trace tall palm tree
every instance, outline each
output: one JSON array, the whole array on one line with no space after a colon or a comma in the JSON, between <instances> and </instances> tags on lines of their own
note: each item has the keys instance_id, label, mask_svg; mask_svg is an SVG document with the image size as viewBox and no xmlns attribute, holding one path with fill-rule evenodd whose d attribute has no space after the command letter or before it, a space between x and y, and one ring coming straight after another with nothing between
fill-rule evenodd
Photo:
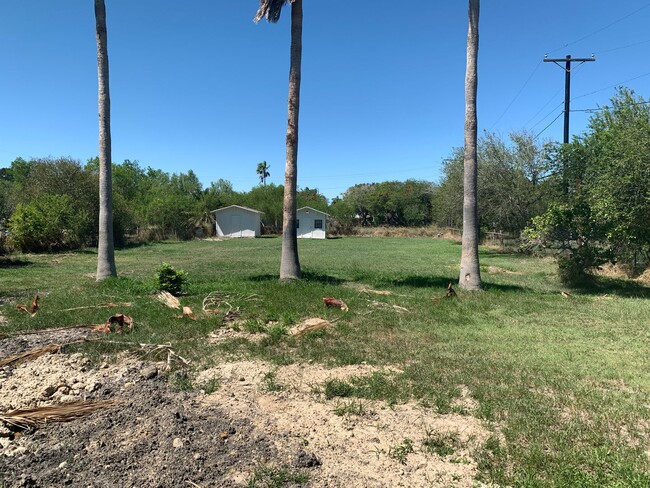
<instances>
[{"instance_id":1,"label":"tall palm tree","mask_svg":"<svg viewBox=\"0 0 650 488\"><path fill-rule=\"evenodd\" d=\"M270 165L265 161L259 162L256 171L257 175L258 174L260 179L260 183L264 184L265 186L266 182L266 179L270 176L270 172L268 171L270 167Z\"/></svg>"},{"instance_id":2,"label":"tall palm tree","mask_svg":"<svg viewBox=\"0 0 650 488\"><path fill-rule=\"evenodd\" d=\"M104 0L95 0L94 4L95 9L98 69L98 99L99 121L99 159L100 163L99 174L99 226L98 249L98 260L96 280L101 281L106 278L117 274L115 265L113 231L111 147L110 120L109 69L107 43L106 12Z\"/></svg>"},{"instance_id":3,"label":"tall palm tree","mask_svg":"<svg viewBox=\"0 0 650 488\"><path fill-rule=\"evenodd\" d=\"M291 40L288 109L288 125L286 139L286 159L283 210L283 222L282 249L280 271L280 280L300 279L301 273L298 254L296 223L297 164L298 150L298 129L301 73L302 37L302 0L260 0L260 5L255 19L256 23L263 18L273 23L278 21L284 5L291 4Z\"/></svg>"},{"instance_id":4,"label":"tall palm tree","mask_svg":"<svg viewBox=\"0 0 650 488\"><path fill-rule=\"evenodd\" d=\"M477 118L476 102L478 79L478 72L477 68L479 41L479 22L480 0L469 0L467 47L467 59L465 83L465 99L466 103L464 137L464 188L462 248L460 270L459 287L468 290L480 290L482 286L480 272L478 249L479 231L477 196Z\"/></svg>"}]
</instances>

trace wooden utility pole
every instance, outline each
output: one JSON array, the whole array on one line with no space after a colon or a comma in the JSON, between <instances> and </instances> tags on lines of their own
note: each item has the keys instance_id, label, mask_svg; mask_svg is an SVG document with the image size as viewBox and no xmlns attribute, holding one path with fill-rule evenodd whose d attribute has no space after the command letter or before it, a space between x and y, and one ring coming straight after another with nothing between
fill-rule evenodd
<instances>
[{"instance_id":1,"label":"wooden utility pole","mask_svg":"<svg viewBox=\"0 0 650 488\"><path fill-rule=\"evenodd\" d=\"M592 54L591 58L573 58L568 54L565 58L553 59L549 59L546 54L543 62L552 62L561 67L563 66L558 63L564 62L565 64L564 68L565 72L565 90L564 113L564 131L563 144L569 144L569 124L570 102L570 89L571 67L571 62L578 62L581 64L585 62L595 61L595 56Z\"/></svg>"}]
</instances>

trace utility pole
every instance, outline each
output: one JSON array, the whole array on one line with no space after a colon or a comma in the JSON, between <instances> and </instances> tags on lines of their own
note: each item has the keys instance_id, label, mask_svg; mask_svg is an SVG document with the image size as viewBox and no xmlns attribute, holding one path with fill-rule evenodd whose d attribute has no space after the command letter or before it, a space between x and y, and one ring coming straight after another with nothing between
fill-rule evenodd
<instances>
[{"instance_id":1,"label":"utility pole","mask_svg":"<svg viewBox=\"0 0 650 488\"><path fill-rule=\"evenodd\" d=\"M591 58L573 58L568 54L565 58L553 59L549 59L546 54L543 62L552 62L562 68L563 67L559 63L564 62L565 64L564 68L565 72L565 90L564 113L564 133L563 144L569 144L569 124L570 102L570 90L571 68L571 62L578 62L581 64L585 62L595 61L595 55L592 54Z\"/></svg>"}]
</instances>

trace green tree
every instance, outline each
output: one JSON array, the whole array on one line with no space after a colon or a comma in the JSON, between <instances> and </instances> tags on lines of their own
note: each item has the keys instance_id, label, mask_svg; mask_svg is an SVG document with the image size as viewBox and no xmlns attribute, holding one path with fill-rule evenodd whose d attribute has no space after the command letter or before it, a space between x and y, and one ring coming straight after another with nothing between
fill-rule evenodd
<instances>
[{"instance_id":1,"label":"green tree","mask_svg":"<svg viewBox=\"0 0 650 488\"><path fill-rule=\"evenodd\" d=\"M300 98L302 43L302 25L303 17L302 0L261 0L255 20L258 21L264 18L273 23L278 21L284 5L291 4L291 37L288 112L288 125L286 139L286 158L283 209L283 220L282 249L280 271L280 280L300 279L301 273L298 252L297 233L296 229L298 148L298 129Z\"/></svg>"},{"instance_id":2,"label":"green tree","mask_svg":"<svg viewBox=\"0 0 650 488\"><path fill-rule=\"evenodd\" d=\"M83 243L85 236L85 230L92 219L87 212L75 208L73 198L68 195L42 195L25 204L21 203L17 205L16 210L9 221L9 226L12 244L24 252L31 252L52 251L77 248Z\"/></svg>"},{"instance_id":3,"label":"green tree","mask_svg":"<svg viewBox=\"0 0 650 488\"><path fill-rule=\"evenodd\" d=\"M467 62L465 84L465 119L464 158L463 227L459 287L468 290L478 290L482 288L478 252L479 236L477 172L477 121L476 100L478 80L479 19L480 0L469 0L467 46Z\"/></svg>"},{"instance_id":4,"label":"green tree","mask_svg":"<svg viewBox=\"0 0 650 488\"><path fill-rule=\"evenodd\" d=\"M99 138L99 158L100 162L99 177L99 221L98 258L96 280L101 281L110 276L117 276L114 252L113 223L111 142L110 119L109 68L107 41L106 12L104 0L95 0L96 37L97 43L98 77Z\"/></svg>"},{"instance_id":5,"label":"green tree","mask_svg":"<svg viewBox=\"0 0 650 488\"><path fill-rule=\"evenodd\" d=\"M536 218L526 232L525 245L529 248L540 246L555 248L559 251L558 261L563 281L572 282L583 280L588 269L608 261L623 262L633 274L648 264L650 251L650 130L650 108L647 101L635 95L633 91L621 88L612 99L611 104L591 118L587 131L557 150L557 169L556 186L564 189L557 201L548 211Z\"/></svg>"},{"instance_id":6,"label":"green tree","mask_svg":"<svg viewBox=\"0 0 650 488\"><path fill-rule=\"evenodd\" d=\"M270 165L268 165L266 161L261 161L263 162L258 163L256 171L260 179L260 183L264 185L266 184L266 180L270 175L269 168L270 170Z\"/></svg>"}]
</instances>

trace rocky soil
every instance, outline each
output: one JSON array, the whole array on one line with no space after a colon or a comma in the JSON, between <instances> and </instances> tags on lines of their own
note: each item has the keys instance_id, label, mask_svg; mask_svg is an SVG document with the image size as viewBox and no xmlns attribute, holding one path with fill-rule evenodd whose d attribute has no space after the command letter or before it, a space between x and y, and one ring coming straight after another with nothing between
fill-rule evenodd
<instances>
[{"instance_id":1,"label":"rocky soil","mask_svg":"<svg viewBox=\"0 0 650 488\"><path fill-rule=\"evenodd\" d=\"M0 487L225 487L260 486L367 487L460 487L483 486L476 482L477 466L472 454L490 434L474 416L439 415L414 403L390 406L382 402L324 397L322 390L327 380L371 375L376 369L363 365L329 369L311 363L278 367L259 361L225 362L203 372L164 373L165 363L148 363L126 355L115 363L93 367L82 354L48 354L17 365L0 368L0 415L14 409L58 404L78 400L111 400L116 403L86 417L65 423L50 423L37 429L16 432L0 425ZM30 335L0 339L0 359L27 347L60 340L57 336L39 340ZM436 439L453 439L452 448L442 453L430 448ZM470 411L477 406L463 388L465 409ZM194 386L182 392L178 385Z\"/></svg>"}]
</instances>

